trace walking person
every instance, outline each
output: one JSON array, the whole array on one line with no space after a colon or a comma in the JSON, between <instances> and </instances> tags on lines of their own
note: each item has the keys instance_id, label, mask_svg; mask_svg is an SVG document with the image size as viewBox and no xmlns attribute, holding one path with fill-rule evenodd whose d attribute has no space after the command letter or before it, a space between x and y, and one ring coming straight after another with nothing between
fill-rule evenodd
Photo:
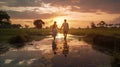
<instances>
[{"instance_id":1,"label":"walking person","mask_svg":"<svg viewBox=\"0 0 120 67\"><path fill-rule=\"evenodd\" d=\"M64 23L62 24L61 29L63 30L64 38L65 40L67 37L67 36L69 28L69 24L68 24L66 19L64 19Z\"/></svg>"},{"instance_id":2,"label":"walking person","mask_svg":"<svg viewBox=\"0 0 120 67\"><path fill-rule=\"evenodd\" d=\"M58 31L58 27L56 23L58 22L54 21L54 24L52 26L52 35L55 41Z\"/></svg>"}]
</instances>

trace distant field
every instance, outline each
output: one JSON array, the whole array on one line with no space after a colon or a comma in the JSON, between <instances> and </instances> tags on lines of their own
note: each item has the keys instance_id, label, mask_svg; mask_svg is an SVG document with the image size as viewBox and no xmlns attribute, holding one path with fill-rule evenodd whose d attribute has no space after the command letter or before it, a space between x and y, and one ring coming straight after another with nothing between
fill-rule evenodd
<instances>
[{"instance_id":1,"label":"distant field","mask_svg":"<svg viewBox=\"0 0 120 67\"><path fill-rule=\"evenodd\" d=\"M48 29L0 29L0 43L2 43L6 42L12 37L18 35L28 35L33 39L37 40L42 38L45 37L45 36L50 34L52 32Z\"/></svg>"},{"instance_id":2,"label":"distant field","mask_svg":"<svg viewBox=\"0 0 120 67\"><path fill-rule=\"evenodd\" d=\"M97 28L93 29L72 29L68 32L71 34L76 35L83 35L96 34L100 35L109 36L113 37L120 38L120 28Z\"/></svg>"},{"instance_id":3,"label":"distant field","mask_svg":"<svg viewBox=\"0 0 120 67\"><path fill-rule=\"evenodd\" d=\"M33 40L38 40L46 36L46 35L50 35L51 34L51 30L49 29L0 29L0 43L2 43L3 41L3 43L8 41L8 39L14 36L18 35L22 35L26 34L30 36L32 39ZM94 29L71 29L69 30L69 34L78 35L82 35L97 34L106 36L117 37L115 38L120 38L120 27L119 29L117 28L98 28Z\"/></svg>"}]
</instances>

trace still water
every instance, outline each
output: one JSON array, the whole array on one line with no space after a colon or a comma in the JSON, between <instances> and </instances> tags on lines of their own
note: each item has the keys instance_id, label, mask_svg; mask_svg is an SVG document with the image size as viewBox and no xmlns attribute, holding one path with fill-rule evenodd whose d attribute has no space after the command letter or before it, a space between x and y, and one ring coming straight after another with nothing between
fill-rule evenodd
<instances>
[{"instance_id":1,"label":"still water","mask_svg":"<svg viewBox=\"0 0 120 67\"><path fill-rule=\"evenodd\" d=\"M91 44L86 43L88 42L83 41L82 36L78 36L68 35L68 36L67 40L64 40L62 34L58 34L57 39L55 40L53 40L51 36L49 36L46 38L42 40L38 41L33 41L29 43L26 44L29 44L20 49L14 49L12 48L7 52L1 55L0 56L0 67L111 67L111 56L105 54L99 51L94 49Z\"/></svg>"}]
</instances>

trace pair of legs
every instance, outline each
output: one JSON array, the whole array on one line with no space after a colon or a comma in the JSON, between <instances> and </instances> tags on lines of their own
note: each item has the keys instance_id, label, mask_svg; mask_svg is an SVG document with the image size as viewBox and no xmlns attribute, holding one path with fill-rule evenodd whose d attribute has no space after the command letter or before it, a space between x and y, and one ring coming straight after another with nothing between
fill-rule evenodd
<instances>
[{"instance_id":1,"label":"pair of legs","mask_svg":"<svg viewBox=\"0 0 120 67\"><path fill-rule=\"evenodd\" d=\"M57 34L57 33L55 34L53 34L53 38L55 41Z\"/></svg>"},{"instance_id":2,"label":"pair of legs","mask_svg":"<svg viewBox=\"0 0 120 67\"><path fill-rule=\"evenodd\" d=\"M66 41L68 31L64 31L64 38Z\"/></svg>"},{"instance_id":3,"label":"pair of legs","mask_svg":"<svg viewBox=\"0 0 120 67\"><path fill-rule=\"evenodd\" d=\"M52 35L55 41L58 31L57 33L57 29L55 29L52 31Z\"/></svg>"},{"instance_id":4,"label":"pair of legs","mask_svg":"<svg viewBox=\"0 0 120 67\"><path fill-rule=\"evenodd\" d=\"M56 37L56 36L53 37L55 41Z\"/></svg>"}]
</instances>

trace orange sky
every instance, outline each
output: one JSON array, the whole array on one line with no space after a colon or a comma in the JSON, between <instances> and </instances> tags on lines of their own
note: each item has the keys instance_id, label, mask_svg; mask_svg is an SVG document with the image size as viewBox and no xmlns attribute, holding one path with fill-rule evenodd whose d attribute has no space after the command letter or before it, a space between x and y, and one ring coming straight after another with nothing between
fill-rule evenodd
<instances>
[{"instance_id":1,"label":"orange sky","mask_svg":"<svg viewBox=\"0 0 120 67\"><path fill-rule=\"evenodd\" d=\"M12 24L13 23L18 24L25 25L25 24L30 26L33 27L33 21L36 19L41 19L47 24L44 26L49 26L55 21L57 21L58 26L60 27L64 20L64 19L68 19L67 20L70 25L70 27L76 27L74 28L83 27L87 27L92 22L93 22L97 23L101 21L104 21L108 23L120 23L120 5L120 0L88 0L86 3L86 0L11 0L0 0L0 10L2 10L7 11L7 12L11 17Z\"/></svg>"}]
</instances>

